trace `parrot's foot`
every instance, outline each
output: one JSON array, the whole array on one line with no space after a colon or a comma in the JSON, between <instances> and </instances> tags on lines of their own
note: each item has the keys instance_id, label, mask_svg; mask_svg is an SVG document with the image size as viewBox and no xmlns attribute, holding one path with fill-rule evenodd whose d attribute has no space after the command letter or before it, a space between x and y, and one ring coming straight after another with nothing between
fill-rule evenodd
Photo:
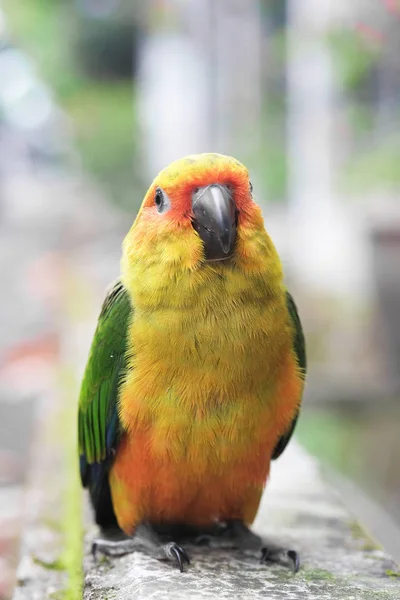
<instances>
[{"instance_id":1,"label":"parrot's foot","mask_svg":"<svg viewBox=\"0 0 400 600\"><path fill-rule=\"evenodd\" d=\"M225 527L220 527L215 534L209 534L199 535L196 539L196 544L206 544L211 547L222 548L227 548L231 547L243 550L252 550L261 552L261 564L272 563L289 564L295 573L299 570L300 562L299 557L296 551L267 543L262 538L251 531L242 521L235 520L226 522Z\"/></svg>"},{"instance_id":2,"label":"parrot's foot","mask_svg":"<svg viewBox=\"0 0 400 600\"><path fill-rule=\"evenodd\" d=\"M296 574L300 567L300 561L298 553L292 549L288 549L272 545L264 545L261 550L261 558L260 563L265 564L269 562L274 563L285 563L289 562L294 574Z\"/></svg>"},{"instance_id":3,"label":"parrot's foot","mask_svg":"<svg viewBox=\"0 0 400 600\"><path fill-rule=\"evenodd\" d=\"M190 562L190 559L185 549L179 546L176 542L171 542L162 546L161 549L165 556L169 560L176 561L179 566L181 574L184 570L183 568L185 561L189 566Z\"/></svg>"},{"instance_id":4,"label":"parrot's foot","mask_svg":"<svg viewBox=\"0 0 400 600\"><path fill-rule=\"evenodd\" d=\"M113 557L121 556L138 551L143 551L160 560L168 560L177 563L181 572L183 572L184 563L190 564L190 559L186 551L179 545L173 541L164 542L157 534L149 524L142 524L137 527L134 535L121 540L104 539L100 538L95 540L92 545L92 554L95 559L98 551L108 556Z\"/></svg>"}]
</instances>

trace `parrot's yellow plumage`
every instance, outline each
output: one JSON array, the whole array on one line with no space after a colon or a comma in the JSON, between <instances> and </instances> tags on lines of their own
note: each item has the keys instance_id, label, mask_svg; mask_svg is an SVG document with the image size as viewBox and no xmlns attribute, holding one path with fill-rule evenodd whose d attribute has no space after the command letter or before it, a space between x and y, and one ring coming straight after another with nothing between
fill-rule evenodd
<instances>
[{"instance_id":1,"label":"parrot's yellow plumage","mask_svg":"<svg viewBox=\"0 0 400 600\"><path fill-rule=\"evenodd\" d=\"M96 383L91 365L95 360L96 336L82 389L80 416L80 436L84 483L90 486L98 520L106 503L104 477L111 492L111 503L119 526L130 536L142 523L211 526L214 522L252 524L268 474L271 458L279 456L291 435L301 402L305 372L304 341L295 305L284 285L281 264L273 244L265 230L260 209L253 199L247 169L234 158L216 154L201 154L176 161L158 175L146 195L137 217L124 242L121 283L105 303L98 328L111 329L124 328L118 375L113 368L108 371L117 379L103 404L104 422L99 418L98 437L87 432L90 413L96 410L89 392ZM94 470L102 464L103 489Z\"/></svg>"}]
</instances>

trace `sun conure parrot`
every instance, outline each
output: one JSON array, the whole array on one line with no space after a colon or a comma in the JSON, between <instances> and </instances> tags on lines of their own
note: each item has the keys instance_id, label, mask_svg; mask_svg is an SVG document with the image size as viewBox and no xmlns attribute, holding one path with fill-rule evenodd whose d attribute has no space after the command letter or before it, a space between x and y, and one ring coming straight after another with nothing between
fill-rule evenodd
<instances>
[{"instance_id":1,"label":"sun conure parrot","mask_svg":"<svg viewBox=\"0 0 400 600\"><path fill-rule=\"evenodd\" d=\"M269 545L248 528L255 518L272 460L279 457L291 437L299 411L306 372L305 341L295 304L284 284L280 259L265 229L260 208L254 201L247 169L233 157L205 153L178 160L159 173L148 190L134 224L124 240L120 280L109 290L100 314L82 385L79 406L79 447L82 484L89 489L97 521L106 534L116 523L125 535L122 539L109 536L95 541L93 548L114 556L143 548L154 556L176 562L180 568L190 559L178 541L189 532L201 539L259 551L263 561L281 560L283 551L296 571L299 563L297 552Z\"/></svg>"}]
</instances>

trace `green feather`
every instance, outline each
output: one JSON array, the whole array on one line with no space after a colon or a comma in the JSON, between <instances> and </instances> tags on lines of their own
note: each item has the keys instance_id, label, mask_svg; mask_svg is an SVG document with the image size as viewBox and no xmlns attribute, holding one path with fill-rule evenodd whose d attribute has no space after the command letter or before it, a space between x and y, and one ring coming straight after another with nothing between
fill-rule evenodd
<instances>
[{"instance_id":1,"label":"green feather","mask_svg":"<svg viewBox=\"0 0 400 600\"><path fill-rule=\"evenodd\" d=\"M107 295L103 305L92 344L80 392L78 421L79 441L79 452L89 464L101 462L109 455L112 449L109 445L117 442L120 426L117 414L118 394L121 380L125 367L125 358L127 334L132 310L128 294L119 280Z\"/></svg>"},{"instance_id":2,"label":"green feather","mask_svg":"<svg viewBox=\"0 0 400 600\"><path fill-rule=\"evenodd\" d=\"M286 292L286 303L294 328L294 336L293 345L299 366L305 379L307 368L306 350L305 339L300 319L294 299L289 292Z\"/></svg>"},{"instance_id":3,"label":"green feather","mask_svg":"<svg viewBox=\"0 0 400 600\"><path fill-rule=\"evenodd\" d=\"M304 381L306 377L307 368L306 347L304 335L301 322L294 299L288 291L286 293L286 303L289 314L294 330L293 348L297 359L298 365L301 371ZM299 413L299 411L297 411L286 433L280 437L275 447L272 457L273 460L278 458L282 454L290 440L296 425Z\"/></svg>"}]
</instances>

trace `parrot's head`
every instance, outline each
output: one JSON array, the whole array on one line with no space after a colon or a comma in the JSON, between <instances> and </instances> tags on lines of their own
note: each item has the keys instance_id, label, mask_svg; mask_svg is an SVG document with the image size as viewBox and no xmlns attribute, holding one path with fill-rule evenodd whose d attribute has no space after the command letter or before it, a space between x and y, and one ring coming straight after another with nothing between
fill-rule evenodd
<instances>
[{"instance_id":1,"label":"parrot's head","mask_svg":"<svg viewBox=\"0 0 400 600\"><path fill-rule=\"evenodd\" d=\"M264 256L268 246L273 247L265 231L260 208L254 201L252 186L247 168L233 157L212 153L189 156L174 162L158 174L147 192L137 217L124 242L122 268L124 280L132 289L135 280L149 278L166 279L170 282L182 279L182 275L200 271L209 275L221 269L261 269L266 261L260 261L260 251Z\"/></svg>"}]
</instances>

